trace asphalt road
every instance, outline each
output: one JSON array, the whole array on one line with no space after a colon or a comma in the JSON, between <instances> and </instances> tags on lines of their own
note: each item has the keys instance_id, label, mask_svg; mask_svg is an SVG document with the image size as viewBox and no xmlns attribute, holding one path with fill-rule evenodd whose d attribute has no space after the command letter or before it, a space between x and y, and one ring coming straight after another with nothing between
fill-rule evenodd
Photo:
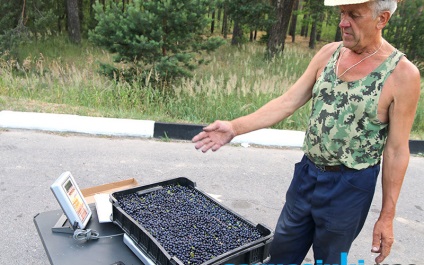
<instances>
[{"instance_id":1,"label":"asphalt road","mask_svg":"<svg viewBox=\"0 0 424 265\"><path fill-rule=\"evenodd\" d=\"M195 150L193 144L188 142L169 142L152 139L95 137L83 135L59 134L52 134L33 131L0 130L0 190L2 218L0 220L0 264L50 264L33 222L33 217L39 213L60 208L49 188L56 178L64 171L71 171L81 188L89 187L130 178L135 178L142 185L182 176L186 177L196 182L198 187L222 200L222 203L254 223L261 223L273 229L284 202L284 194L290 182L294 164L303 156L299 149L286 149L227 146L215 153L202 153ZM386 259L385 264L424 264L423 250L424 240L424 184L423 177L424 157L411 157L410 163L399 202L397 214L394 224L396 240L390 257ZM381 188L379 184L370 212L369 217L362 232L354 243L349 256L349 263L356 263L358 259L364 259L366 264L374 264L375 254L370 253L372 227L378 215L381 203ZM313 255L309 254L304 262L311 261Z\"/></svg>"}]
</instances>

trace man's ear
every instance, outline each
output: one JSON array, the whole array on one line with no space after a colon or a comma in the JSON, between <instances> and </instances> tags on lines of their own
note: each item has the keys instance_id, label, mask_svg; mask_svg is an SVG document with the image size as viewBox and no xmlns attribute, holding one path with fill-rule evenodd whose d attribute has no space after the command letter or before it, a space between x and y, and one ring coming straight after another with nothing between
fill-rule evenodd
<instances>
[{"instance_id":1,"label":"man's ear","mask_svg":"<svg viewBox=\"0 0 424 265\"><path fill-rule=\"evenodd\" d=\"M379 19L377 26L377 28L381 30L382 29L386 26L391 16L390 12L389 11L386 11L382 12L378 17L378 21Z\"/></svg>"}]
</instances>

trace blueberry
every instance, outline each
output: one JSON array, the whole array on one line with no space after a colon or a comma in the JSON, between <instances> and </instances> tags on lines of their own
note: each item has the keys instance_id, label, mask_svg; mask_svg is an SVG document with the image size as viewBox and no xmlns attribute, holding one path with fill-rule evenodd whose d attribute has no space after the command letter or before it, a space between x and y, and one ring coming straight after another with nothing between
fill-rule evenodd
<instances>
[{"instance_id":1,"label":"blueberry","mask_svg":"<svg viewBox=\"0 0 424 265\"><path fill-rule=\"evenodd\" d=\"M213 258L226 253L234 249L257 240L262 237L260 231L256 228L225 209L215 202L209 199L196 189L175 184L167 186L162 189L142 194L133 193L119 196L117 199L119 207L154 236L169 254L178 257L184 264L193 265L201 264Z\"/></svg>"}]
</instances>

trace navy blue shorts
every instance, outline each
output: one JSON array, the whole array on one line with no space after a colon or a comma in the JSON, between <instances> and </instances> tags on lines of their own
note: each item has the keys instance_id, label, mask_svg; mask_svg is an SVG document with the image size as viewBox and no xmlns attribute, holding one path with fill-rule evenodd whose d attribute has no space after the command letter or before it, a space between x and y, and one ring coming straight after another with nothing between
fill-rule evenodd
<instances>
[{"instance_id":1,"label":"navy blue shorts","mask_svg":"<svg viewBox=\"0 0 424 265\"><path fill-rule=\"evenodd\" d=\"M286 195L286 201L276 226L274 239L271 246L271 257L270 264L301 264L312 245L315 260L321 260L325 263L334 264L340 264L340 256L342 252L348 252L352 243L363 227L372 201L380 168L380 164L361 170L348 169L342 166L340 171L334 172L324 172L316 167L305 155L300 162L296 164L293 178ZM367 250L369 246L364 246Z\"/></svg>"}]
</instances>

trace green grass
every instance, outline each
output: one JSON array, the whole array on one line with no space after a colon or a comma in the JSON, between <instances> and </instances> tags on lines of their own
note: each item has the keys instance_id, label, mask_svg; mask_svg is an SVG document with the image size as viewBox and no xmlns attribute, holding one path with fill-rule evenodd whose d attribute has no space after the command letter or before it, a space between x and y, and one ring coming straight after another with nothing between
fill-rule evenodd
<instances>
[{"instance_id":1,"label":"green grass","mask_svg":"<svg viewBox=\"0 0 424 265\"><path fill-rule=\"evenodd\" d=\"M179 122L201 124L206 124L218 119L232 119L254 111L270 100L284 93L300 76L319 47L315 50L307 49L307 42L292 43L287 43L284 54L271 61L264 60L265 46L257 43L249 43L239 48L225 45L208 57L209 64L202 66L195 71L194 78L172 83L172 89L163 90L141 83L116 82L98 74L99 62L113 62L110 54L85 42L80 47L70 44L61 37L57 37L20 47L18 60L5 60L6 56L0 57L0 109L26 111L64 113L94 116L156 120L166 122ZM311 105L307 104L288 119L273 127L280 129L305 130ZM416 139L424 139L424 98L422 94L412 136Z\"/></svg>"},{"instance_id":2,"label":"green grass","mask_svg":"<svg viewBox=\"0 0 424 265\"><path fill-rule=\"evenodd\" d=\"M414 122L412 129L411 136L412 139L424 139L424 79L422 76L421 81L421 90L420 99L418 105Z\"/></svg>"}]
</instances>

